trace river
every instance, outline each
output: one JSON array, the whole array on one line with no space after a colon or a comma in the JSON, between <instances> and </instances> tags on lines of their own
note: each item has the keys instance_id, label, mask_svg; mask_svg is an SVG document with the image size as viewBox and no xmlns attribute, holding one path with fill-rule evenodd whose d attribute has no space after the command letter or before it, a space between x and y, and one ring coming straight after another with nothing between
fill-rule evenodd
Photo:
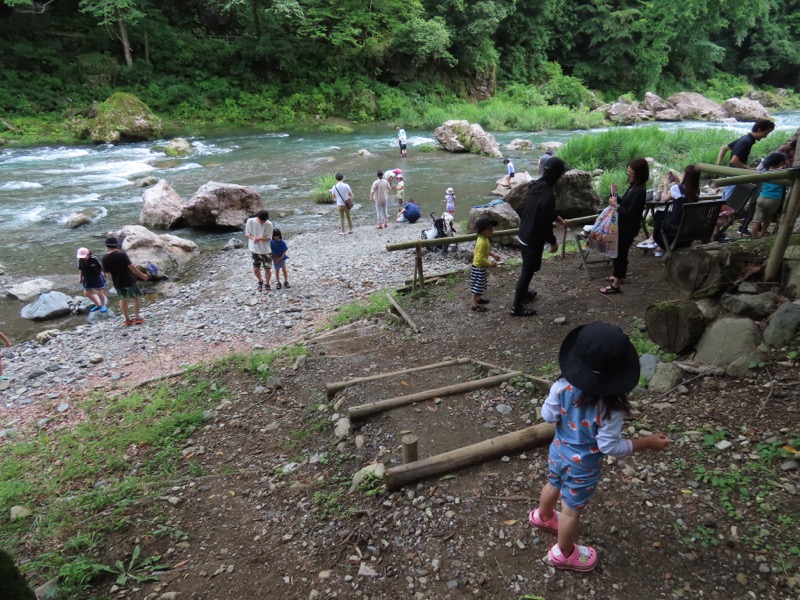
<instances>
[{"instance_id":1,"label":"river","mask_svg":"<svg viewBox=\"0 0 800 600\"><path fill-rule=\"evenodd\" d=\"M143 190L132 183L148 175L166 179L186 200L204 183L215 181L250 185L259 190L276 226L288 236L312 227L336 227L334 207L315 204L310 197L320 176L342 171L353 188L359 210L353 212L357 223L374 223L374 213L368 202L368 192L376 171L399 167L405 173L406 197L419 200L423 214L442 211L445 188L454 187L458 198L456 220L465 219L471 206L492 200L493 182L506 173L501 160L466 154L414 152L422 144L435 142L432 131L409 131L409 156L401 159L393 131L383 127L357 127L352 134L239 131L189 138L196 150L187 158L171 158L150 149L157 143L66 147L43 147L3 150L0 156L0 261L7 272L0 279L3 288L30 275L53 279L57 288L71 294L80 294L75 267L75 249L82 245L102 254L105 234L127 224L137 224ZM25 338L42 326L21 322L19 302L5 299L0 300L0 330ZM551 131L547 132L506 132L494 134L501 147L519 137L536 143L547 141L566 142L570 137L588 132ZM221 247L232 235L198 232L186 229L171 232L193 240L206 250ZM93 223L74 231L64 226L68 214L91 208L99 214ZM666 128L689 127L724 127L737 132L746 132L750 125L688 122L659 125ZM534 171L539 152L509 154L519 171ZM794 130L798 125L798 113L785 113L776 117L779 129ZM373 156L358 157L360 148L369 151Z\"/></svg>"}]
</instances>

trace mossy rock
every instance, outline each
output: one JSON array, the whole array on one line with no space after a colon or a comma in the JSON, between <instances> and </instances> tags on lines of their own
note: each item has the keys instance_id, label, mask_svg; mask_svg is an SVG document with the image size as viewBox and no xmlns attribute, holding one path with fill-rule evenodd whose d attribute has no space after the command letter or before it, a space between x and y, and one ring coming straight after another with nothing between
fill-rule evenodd
<instances>
[{"instance_id":1,"label":"mossy rock","mask_svg":"<svg viewBox=\"0 0 800 600\"><path fill-rule=\"evenodd\" d=\"M96 143L115 143L131 141L139 141L160 138L162 133L162 122L142 101L132 94L119 92L114 94L101 104L98 109L98 114L93 124L91 132L91 139Z\"/></svg>"},{"instance_id":2,"label":"mossy rock","mask_svg":"<svg viewBox=\"0 0 800 600\"><path fill-rule=\"evenodd\" d=\"M0 597L4 600L38 600L35 594L29 587L9 554L0 549Z\"/></svg>"}]
</instances>

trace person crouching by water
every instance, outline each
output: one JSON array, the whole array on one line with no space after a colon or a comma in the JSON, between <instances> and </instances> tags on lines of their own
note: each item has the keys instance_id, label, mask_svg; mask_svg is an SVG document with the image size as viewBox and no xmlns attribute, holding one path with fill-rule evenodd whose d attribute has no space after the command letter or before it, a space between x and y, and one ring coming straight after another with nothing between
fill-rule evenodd
<instances>
[{"instance_id":1,"label":"person crouching by water","mask_svg":"<svg viewBox=\"0 0 800 600\"><path fill-rule=\"evenodd\" d=\"M617 207L618 223L618 243L617 258L613 259L613 275L606 280L611 284L599 289L600 294L615 294L621 292L620 284L627 274L629 250L641 226L642 215L645 208L646 198L646 184L649 178L649 166L644 158L635 158L627 165L627 178L629 187L621 198L618 197L617 184L612 182L609 205Z\"/></svg>"},{"instance_id":2,"label":"person crouching by water","mask_svg":"<svg viewBox=\"0 0 800 600\"><path fill-rule=\"evenodd\" d=\"M400 210L397 215L396 222L416 223L420 219L421 215L419 207L414 199L410 199L405 207Z\"/></svg>"},{"instance_id":3,"label":"person crouching by water","mask_svg":"<svg viewBox=\"0 0 800 600\"><path fill-rule=\"evenodd\" d=\"M280 289L284 287L288 289L291 287L288 281L288 277L286 265L288 246L285 241L283 241L280 229L274 229L270 243L276 277L276 288ZM284 278L283 285L281 284L280 277L282 271Z\"/></svg>"},{"instance_id":4,"label":"person crouching by water","mask_svg":"<svg viewBox=\"0 0 800 600\"><path fill-rule=\"evenodd\" d=\"M475 245L473 265L471 269L470 290L472 297L471 311L486 312L487 308L483 305L489 303L489 299L481 298L487 287L488 277L486 267L496 267L502 258L491 250L491 239L494 229L499 222L488 217L480 217L476 222L477 241Z\"/></svg>"},{"instance_id":5,"label":"person crouching by water","mask_svg":"<svg viewBox=\"0 0 800 600\"><path fill-rule=\"evenodd\" d=\"M142 294L137 284L136 278L146 282L150 277L132 263L127 253L119 249L119 241L114 237L108 237L105 242L107 253L102 258L101 262L104 270L111 278L120 300L120 306L124 319L124 325L129 326L134 324L141 325L144 321L140 315L140 298ZM129 300L133 305L133 319L130 318L129 307Z\"/></svg>"},{"instance_id":6,"label":"person crouching by water","mask_svg":"<svg viewBox=\"0 0 800 600\"><path fill-rule=\"evenodd\" d=\"M82 287L85 295L93 304L89 312L101 311L102 312L107 312L107 299L103 291L106 285L106 281L102 274L103 268L101 261L95 256L85 247L82 247L77 250L77 267L79 271L79 283Z\"/></svg>"}]
</instances>

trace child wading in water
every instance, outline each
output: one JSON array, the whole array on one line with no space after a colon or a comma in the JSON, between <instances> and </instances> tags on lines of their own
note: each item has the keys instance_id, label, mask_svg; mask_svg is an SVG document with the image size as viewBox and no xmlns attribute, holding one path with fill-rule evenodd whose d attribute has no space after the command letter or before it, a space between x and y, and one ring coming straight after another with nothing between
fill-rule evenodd
<instances>
[{"instance_id":1,"label":"child wading in water","mask_svg":"<svg viewBox=\"0 0 800 600\"><path fill-rule=\"evenodd\" d=\"M488 217L481 217L476 222L477 239L475 247L473 265L471 269L470 286L470 291L472 295L472 303L471 310L478 312L486 312L485 304L490 301L481 297L486 289L488 280L487 267L495 267L501 259L499 255L491 251L490 239L494 229L499 222ZM495 261L490 260L491 256Z\"/></svg>"},{"instance_id":2,"label":"child wading in water","mask_svg":"<svg viewBox=\"0 0 800 600\"><path fill-rule=\"evenodd\" d=\"M446 205L445 209L448 214L454 214L456 209L456 198L453 187L448 187L446 190L446 194L444 200Z\"/></svg>"},{"instance_id":3,"label":"child wading in water","mask_svg":"<svg viewBox=\"0 0 800 600\"><path fill-rule=\"evenodd\" d=\"M581 513L596 490L601 474L601 463L605 455L623 457L641 450L664 450L670 442L662 432L634 440L622 439L623 416L630 411L627 394L637 385L640 373L638 354L627 336L617 326L597 322L574 328L564 340L559 351L559 363L562 375L553 385L542 409L542 416L545 421L556 424L555 435L550 447L548 461L548 482L541 493L539 507L528 515L531 526L558 534L558 542L548 551L549 564L558 569L588 572L597 566L597 554L594 548L576 544ZM554 511L559 495L562 502L562 513Z\"/></svg>"},{"instance_id":4,"label":"child wading in water","mask_svg":"<svg viewBox=\"0 0 800 600\"><path fill-rule=\"evenodd\" d=\"M274 229L270 242L272 255L277 282L276 287L278 289L291 287L288 281L288 277L286 265L288 245L282 239L282 235L280 229ZM280 277L282 271L284 278L283 286L281 283Z\"/></svg>"}]
</instances>

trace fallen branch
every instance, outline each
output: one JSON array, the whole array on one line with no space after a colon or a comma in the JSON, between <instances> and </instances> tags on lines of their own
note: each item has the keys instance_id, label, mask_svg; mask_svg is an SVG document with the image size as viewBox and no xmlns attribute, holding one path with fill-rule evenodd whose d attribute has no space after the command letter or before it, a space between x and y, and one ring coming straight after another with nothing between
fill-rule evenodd
<instances>
[{"instance_id":1,"label":"fallen branch","mask_svg":"<svg viewBox=\"0 0 800 600\"><path fill-rule=\"evenodd\" d=\"M522 372L520 372L521 376L529 380L535 384L543 391L548 392L552 386L553 382ZM478 360L472 360L477 365L482 366L488 369L494 369L503 372L511 372L510 369L482 361Z\"/></svg>"},{"instance_id":2,"label":"fallen branch","mask_svg":"<svg viewBox=\"0 0 800 600\"><path fill-rule=\"evenodd\" d=\"M405 321L409 326L415 333L419 333L420 330L407 314L399 305L392 295L387 293L386 295L392 305L397 312Z\"/></svg>"},{"instance_id":3,"label":"fallen branch","mask_svg":"<svg viewBox=\"0 0 800 600\"><path fill-rule=\"evenodd\" d=\"M142 381L134 385L130 389L131 391L150 384L153 383L180 376L189 372L185 369L180 369L182 370L175 371L165 374L153 377Z\"/></svg>"}]
</instances>

